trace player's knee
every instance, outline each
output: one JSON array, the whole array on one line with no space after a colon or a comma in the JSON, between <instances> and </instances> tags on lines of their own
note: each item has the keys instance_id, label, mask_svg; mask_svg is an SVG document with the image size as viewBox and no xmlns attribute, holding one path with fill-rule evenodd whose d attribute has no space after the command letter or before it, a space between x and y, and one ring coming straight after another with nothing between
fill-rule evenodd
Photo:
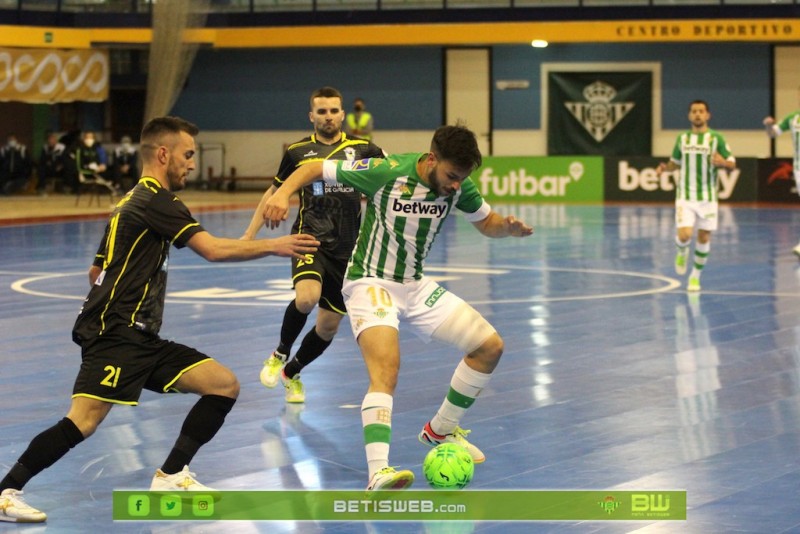
<instances>
[{"instance_id":1,"label":"player's knee","mask_svg":"<svg viewBox=\"0 0 800 534\"><path fill-rule=\"evenodd\" d=\"M229 397L234 399L238 398L240 390L240 384L235 374L226 368L223 368L224 372L218 373L216 382L213 389L214 389L213 394Z\"/></svg>"},{"instance_id":2,"label":"player's knee","mask_svg":"<svg viewBox=\"0 0 800 534\"><path fill-rule=\"evenodd\" d=\"M389 394L393 394L396 388L397 382L397 375L392 376L389 374L382 374L378 376L371 377L370 382L370 391L377 392L381 392Z\"/></svg>"},{"instance_id":3,"label":"player's knee","mask_svg":"<svg viewBox=\"0 0 800 534\"><path fill-rule=\"evenodd\" d=\"M102 419L98 420L95 418L88 416L82 416L71 411L67 416L73 423L85 439L95 433Z\"/></svg>"},{"instance_id":4,"label":"player's knee","mask_svg":"<svg viewBox=\"0 0 800 534\"><path fill-rule=\"evenodd\" d=\"M309 314L314 308L317 304L319 297L309 296L297 296L295 300L295 306L298 311L304 314Z\"/></svg>"},{"instance_id":5,"label":"player's knee","mask_svg":"<svg viewBox=\"0 0 800 534\"><path fill-rule=\"evenodd\" d=\"M317 335L322 339L326 341L331 341L335 336L338 332L339 323L327 322L319 322L315 327Z\"/></svg>"},{"instance_id":6,"label":"player's knee","mask_svg":"<svg viewBox=\"0 0 800 534\"><path fill-rule=\"evenodd\" d=\"M499 360L503 353L504 349L504 340L495 332L484 341L479 348L485 359L489 361L495 361Z\"/></svg>"},{"instance_id":7,"label":"player's knee","mask_svg":"<svg viewBox=\"0 0 800 534\"><path fill-rule=\"evenodd\" d=\"M237 377L231 372L231 377L226 387L227 393L224 395L234 399L238 398L240 391L240 383Z\"/></svg>"},{"instance_id":8,"label":"player's knee","mask_svg":"<svg viewBox=\"0 0 800 534\"><path fill-rule=\"evenodd\" d=\"M317 333L319 337L325 341L332 341L338 332L338 328L334 327L335 328L317 328Z\"/></svg>"}]
</instances>

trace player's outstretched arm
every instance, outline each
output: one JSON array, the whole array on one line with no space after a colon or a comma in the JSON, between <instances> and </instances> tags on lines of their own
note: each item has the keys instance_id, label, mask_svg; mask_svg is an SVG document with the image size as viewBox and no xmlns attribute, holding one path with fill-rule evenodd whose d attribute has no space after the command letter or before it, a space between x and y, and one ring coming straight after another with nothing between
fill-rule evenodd
<instances>
[{"instance_id":1,"label":"player's outstretched arm","mask_svg":"<svg viewBox=\"0 0 800 534\"><path fill-rule=\"evenodd\" d=\"M263 215L264 209L268 200L275 192L278 188L273 184L263 194L247 228L240 239L247 240L255 239L260 229L264 223Z\"/></svg>"},{"instance_id":2,"label":"player's outstretched arm","mask_svg":"<svg viewBox=\"0 0 800 534\"><path fill-rule=\"evenodd\" d=\"M187 243L192 250L205 259L212 262L229 262L250 260L272 255L302 259L308 254L316 251L319 243L313 236L306 234L294 234L271 239L244 240L216 237L207 232L203 231L192 236Z\"/></svg>"},{"instance_id":3,"label":"player's outstretched arm","mask_svg":"<svg viewBox=\"0 0 800 534\"><path fill-rule=\"evenodd\" d=\"M289 199L291 195L300 190L302 187L322 178L323 164L321 161L317 161L305 164L296 169L267 201L263 214L263 219L270 228L274 228L278 226L280 222L287 219L289 210Z\"/></svg>"},{"instance_id":4,"label":"player's outstretched arm","mask_svg":"<svg viewBox=\"0 0 800 534\"><path fill-rule=\"evenodd\" d=\"M504 217L496 212L492 211L487 217L480 221L474 222L473 225L484 235L488 237L497 238L513 236L514 237L523 237L533 235L533 228L511 215Z\"/></svg>"}]
</instances>

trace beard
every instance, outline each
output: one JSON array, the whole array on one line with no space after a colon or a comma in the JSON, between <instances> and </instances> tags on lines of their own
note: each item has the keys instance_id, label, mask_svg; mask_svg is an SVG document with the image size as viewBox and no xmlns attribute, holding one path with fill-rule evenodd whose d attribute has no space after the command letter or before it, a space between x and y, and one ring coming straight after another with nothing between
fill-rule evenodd
<instances>
[{"instance_id":1,"label":"beard","mask_svg":"<svg viewBox=\"0 0 800 534\"><path fill-rule=\"evenodd\" d=\"M329 124L327 123L317 130L317 135L326 139L333 139L339 135L341 131L341 127L335 124L331 123Z\"/></svg>"},{"instance_id":2,"label":"beard","mask_svg":"<svg viewBox=\"0 0 800 534\"><path fill-rule=\"evenodd\" d=\"M441 183L438 178L438 162L431 170L430 174L428 179L430 184L430 188L435 192L437 196L442 197L447 197L451 196L455 193L454 189L452 192L448 192Z\"/></svg>"},{"instance_id":3,"label":"beard","mask_svg":"<svg viewBox=\"0 0 800 534\"><path fill-rule=\"evenodd\" d=\"M184 189L186 184L185 179L185 175L172 169L168 169L167 176L171 192L179 191Z\"/></svg>"}]
</instances>

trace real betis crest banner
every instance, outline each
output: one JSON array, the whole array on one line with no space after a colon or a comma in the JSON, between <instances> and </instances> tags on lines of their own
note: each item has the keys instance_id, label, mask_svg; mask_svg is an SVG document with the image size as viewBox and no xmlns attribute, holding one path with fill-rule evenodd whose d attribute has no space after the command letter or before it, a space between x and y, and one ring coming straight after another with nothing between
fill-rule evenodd
<instances>
[{"instance_id":1,"label":"real betis crest banner","mask_svg":"<svg viewBox=\"0 0 800 534\"><path fill-rule=\"evenodd\" d=\"M548 155L652 155L652 74L648 72L550 72L547 80L549 93L548 112Z\"/></svg>"}]
</instances>

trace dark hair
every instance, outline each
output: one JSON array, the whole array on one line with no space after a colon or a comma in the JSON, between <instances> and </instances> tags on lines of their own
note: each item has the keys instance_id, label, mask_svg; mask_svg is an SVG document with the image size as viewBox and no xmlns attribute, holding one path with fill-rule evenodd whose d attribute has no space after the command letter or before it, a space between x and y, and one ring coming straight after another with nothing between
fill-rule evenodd
<instances>
[{"instance_id":1,"label":"dark hair","mask_svg":"<svg viewBox=\"0 0 800 534\"><path fill-rule=\"evenodd\" d=\"M143 144L162 144L161 140L163 136L171 134L178 134L181 132L185 132L193 137L199 133L199 128L192 123L179 117L169 116L155 118L149 121L142 130L140 139Z\"/></svg>"},{"instance_id":2,"label":"dark hair","mask_svg":"<svg viewBox=\"0 0 800 534\"><path fill-rule=\"evenodd\" d=\"M703 100L695 100L690 103L689 110L691 110L691 107L696 104L701 104L705 106L706 110L706 111L710 111L710 108L707 102Z\"/></svg>"},{"instance_id":3,"label":"dark hair","mask_svg":"<svg viewBox=\"0 0 800 534\"><path fill-rule=\"evenodd\" d=\"M431 144L431 150L438 159L450 162L460 168L468 168L473 170L481 166L482 158L474 132L461 125L454 126L441 126L435 132Z\"/></svg>"},{"instance_id":4,"label":"dark hair","mask_svg":"<svg viewBox=\"0 0 800 534\"><path fill-rule=\"evenodd\" d=\"M310 101L309 100L311 109L313 109L314 103L314 98L338 98L342 104L343 102L342 94L335 88L329 86L325 86L316 90L311 94Z\"/></svg>"}]
</instances>

